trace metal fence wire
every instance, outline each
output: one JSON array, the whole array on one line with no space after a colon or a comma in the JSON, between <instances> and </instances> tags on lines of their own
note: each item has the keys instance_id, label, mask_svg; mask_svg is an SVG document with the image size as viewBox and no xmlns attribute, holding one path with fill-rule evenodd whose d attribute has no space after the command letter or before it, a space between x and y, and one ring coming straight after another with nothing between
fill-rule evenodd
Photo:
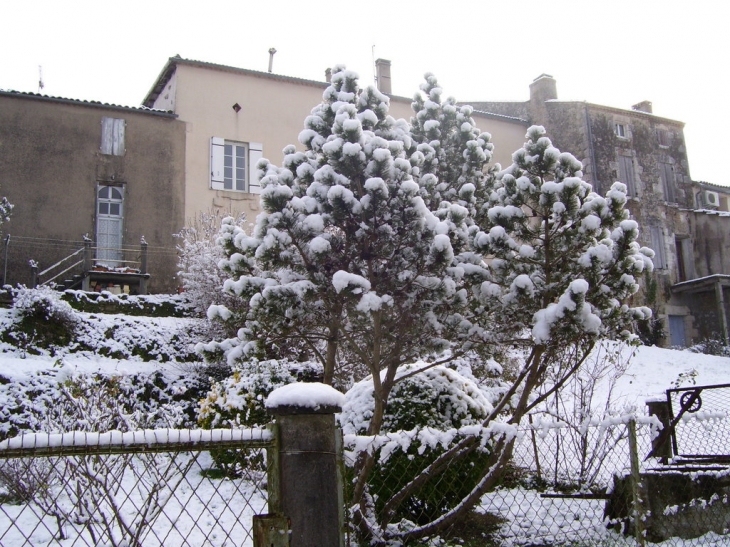
<instances>
[{"instance_id":1,"label":"metal fence wire","mask_svg":"<svg viewBox=\"0 0 730 547\"><path fill-rule=\"evenodd\" d=\"M689 387L667 390L667 400L670 410L670 420L678 419L678 427L674 429L673 442L674 454L689 457L699 457L708 458L727 457L730 461L730 422L727 418L730 410L730 384Z\"/></svg>"},{"instance_id":2,"label":"metal fence wire","mask_svg":"<svg viewBox=\"0 0 730 547\"><path fill-rule=\"evenodd\" d=\"M663 465L658 458L646 458L659 427L655 416L618 415L577 424L551 416L534 414L530 423L518 427L514 448L498 482L480 497L475 507L435 533L400 541L404 533L432 524L452 512L494 462L496 436L479 429L443 432L425 429L371 437L345 436L346 486L345 503L352 517L353 468L364 451L373 456L373 469L362 500L366 518L381 531L380 537L365 537L354 518L349 521L348 546L383 545L422 545L431 547L646 546L677 547L730 545L730 471L726 465L705 462L683 468L676 458ZM277 487L266 488L276 480L277 446L273 430L164 430L102 433L30 434L0 442L0 546L49 545L102 545L144 547L158 545L252 545L252 518L254 514L275 513L280 506ZM471 434L476 439L460 457L439 467L421 487L399 498L414 478ZM681 419L676 428L693 430L681 434L706 436L710 430ZM718 427L726 427L727 413L710 421Z\"/></svg>"},{"instance_id":3,"label":"metal fence wire","mask_svg":"<svg viewBox=\"0 0 730 547\"><path fill-rule=\"evenodd\" d=\"M124 433L112 432L104 434L80 433L23 435L0 443L0 546L46 545L135 547L160 545L191 546L231 546L252 545L252 515L267 512L267 461L266 450L274 445L272 435L266 430L225 430L201 431L179 430L148 430Z\"/></svg>"},{"instance_id":4,"label":"metal fence wire","mask_svg":"<svg viewBox=\"0 0 730 547\"><path fill-rule=\"evenodd\" d=\"M531 423L520 426L512 457L496 487L484 494L473 510L461 516L454 524L438 532L438 539L413 539L397 543L398 534L431 524L452 509L476 486L489 460L490 443L441 469L424 488L416 491L393 511L396 494L444 451L443 446L412 433L407 441L401 432L375 438L346 436L346 460L351 468L365 449L374 455L376 463L366 493L371 522L376 520L394 545L420 545L506 547L569 546L573 547L659 545L663 547L730 546L730 467L709 464L684 470L647 457L659 427L657 418L649 416L618 415L577 425L548 415L532 415ZM367 545L360 531L353 529L351 545ZM705 436L688 422L678 424L678 429L689 428L695 431L681 434ZM714 424L727 428L727 410L724 419L716 418Z\"/></svg>"}]
</instances>

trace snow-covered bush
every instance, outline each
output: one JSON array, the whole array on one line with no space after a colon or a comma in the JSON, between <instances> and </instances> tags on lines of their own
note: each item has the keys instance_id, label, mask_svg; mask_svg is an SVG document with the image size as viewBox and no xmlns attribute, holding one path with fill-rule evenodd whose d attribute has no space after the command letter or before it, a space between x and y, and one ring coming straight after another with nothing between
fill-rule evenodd
<instances>
[{"instance_id":1,"label":"snow-covered bush","mask_svg":"<svg viewBox=\"0 0 730 547\"><path fill-rule=\"evenodd\" d=\"M35 288L21 287L13 290L13 325L1 334L5 341L32 352L37 347L48 349L53 352L62 347L72 343L78 322L74 311L67 302L62 301L58 292L46 286L42 286Z\"/></svg>"},{"instance_id":2,"label":"snow-covered bush","mask_svg":"<svg viewBox=\"0 0 730 547\"><path fill-rule=\"evenodd\" d=\"M252 360L235 366L230 376L213 384L205 398L201 399L198 409L198 422L201 427L209 429L218 428L245 428L263 426L271 421L264 406L265 399L276 388L298 381L314 381L321 377L321 366L317 363L303 363L284 360L270 360L264 361ZM217 467L228 477L240 476L243 467L261 468L263 462L260 453L255 461L251 461L245 452L230 450L212 450L211 455Z\"/></svg>"},{"instance_id":3,"label":"snow-covered bush","mask_svg":"<svg viewBox=\"0 0 730 547\"><path fill-rule=\"evenodd\" d=\"M178 256L178 274L186 298L201 317L205 316L210 305L215 303L220 304L235 305L235 301L222 292L223 284L228 275L219 268L219 262L226 257L223 249L218 242L222 226L233 226L243 229L246 219L243 213L234 219L218 210L200 213L190 225L185 227L175 235L180 241L177 246Z\"/></svg>"},{"instance_id":4,"label":"snow-covered bush","mask_svg":"<svg viewBox=\"0 0 730 547\"><path fill-rule=\"evenodd\" d=\"M711 337L705 338L698 343L686 349L694 353L700 353L708 355L725 356L730 356L730 348L725 342L719 334Z\"/></svg>"},{"instance_id":5,"label":"snow-covered bush","mask_svg":"<svg viewBox=\"0 0 730 547\"><path fill-rule=\"evenodd\" d=\"M284 360L271 360L263 361L251 360L235 367L231 376L212 385L206 397L200 401L198 412L198 421L204 428L245 428L265 425L271 421L265 410L264 403L266 398L274 389L296 381L314 381L321 376L321 365L314 363L303 363Z\"/></svg>"},{"instance_id":6,"label":"snow-covered bush","mask_svg":"<svg viewBox=\"0 0 730 547\"><path fill-rule=\"evenodd\" d=\"M421 371L426 364L421 362L400 367L396 377L399 381L391 393L380 436L389 439L377 451L377 460L368 481L368 491L378 521L405 521L424 525L453 507L475 487L480 475L472 471L485 464L489 446L478 446L463 460L441 472L439 480L428 484L394 506L385 506L400 490L458 441L465 437L465 426L478 426L487 418L492 406L480 388L470 379L449 368L438 366ZM367 378L352 387L346 394L346 401L339 419L344 432L351 441L353 435L365 435L374 410L374 394L372 378ZM347 463L354 466L355 460L351 458ZM384 510L393 514L384 516Z\"/></svg>"}]
</instances>

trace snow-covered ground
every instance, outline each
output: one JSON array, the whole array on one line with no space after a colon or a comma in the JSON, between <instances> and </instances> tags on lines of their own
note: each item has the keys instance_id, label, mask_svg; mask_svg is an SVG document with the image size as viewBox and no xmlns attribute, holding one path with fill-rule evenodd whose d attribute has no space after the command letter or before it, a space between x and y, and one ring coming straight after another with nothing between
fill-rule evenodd
<instances>
[{"instance_id":1,"label":"snow-covered ground","mask_svg":"<svg viewBox=\"0 0 730 547\"><path fill-rule=\"evenodd\" d=\"M503 516L506 520L500 532L506 545L526 545L538 538L546 543L551 540L572 541L574 545L600 545L602 541L624 541L606 530L603 521L603 502L594 500L563 501L541 499L534 490L515 489L486 496L482 504L483 509ZM666 389L680 385L705 385L730 383L730 358L650 347L623 348L619 362L625 362L633 352L627 371L617 379L612 390L607 375L598 384L593 403L598 408L610 397L614 407L626 411L630 409L639 414L645 413L645 400L663 395ZM61 378L80 373L85 374L100 372L117 375L147 373L160 370L165 375L178 376L186 365L172 362L143 362L137 359L115 359L91 354L31 355L4 344L0 351L0 376L13 382L20 381L42 371ZM199 474L188 479L197 500L215 497L214 480L200 480ZM660 545L725 545L727 538L709 534L699 540L666 542ZM0 546L21 544L3 535L5 525L1 522L17 511L19 506L2 506L0 513ZM134 318L142 336L145 329L160 331L161 319ZM186 320L170 320L170 332L189 327ZM265 512L261 493L251 492L258 510ZM184 510L172 527L185 529L186 514ZM236 526L235 517L228 511L226 518L231 526ZM250 523L250 514L246 513L245 520Z\"/></svg>"}]
</instances>

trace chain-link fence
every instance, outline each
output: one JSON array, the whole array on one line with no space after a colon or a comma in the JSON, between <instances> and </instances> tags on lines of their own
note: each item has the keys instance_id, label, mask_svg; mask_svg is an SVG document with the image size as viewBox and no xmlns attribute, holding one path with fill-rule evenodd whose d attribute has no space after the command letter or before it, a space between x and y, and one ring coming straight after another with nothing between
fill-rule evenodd
<instances>
[{"instance_id":1,"label":"chain-link fence","mask_svg":"<svg viewBox=\"0 0 730 547\"><path fill-rule=\"evenodd\" d=\"M577 424L551 416L535 414L517 432L511 458L471 511L463 511L448 526L437 526L459 510L459 503L491 476L499 465L497 458L499 434L479 432L400 432L375 438L347 436L346 443L350 451L346 455L350 467L357 467L358 457L368 450L374 457L374 468L361 504L371 522L376 522L383 538L397 538L411 530L432 530L428 541L412 536L403 545L530 546L613 546L660 545L664 547L730 545L730 468L712 463L681 470L676 464L665 466L656 458L647 458L660 425L656 416L619 415ZM689 419L677 425L686 438L707 436L713 425L723 431L728 425L727 409L723 419L719 413L710 420L704 419L700 428ZM451 462L441 466L437 462L451 451ZM424 479L423 487L409 490L409 484ZM471 433L478 439L469 446L463 439ZM353 530L353 537L363 536L362 530ZM461 444L463 451L452 450Z\"/></svg>"},{"instance_id":2,"label":"chain-link fence","mask_svg":"<svg viewBox=\"0 0 730 547\"><path fill-rule=\"evenodd\" d=\"M273 437L268 430L208 431L171 430L125 432L112 432L104 434L82 433L23 435L0 443L0 546L90 546L101 545L133 547L161 545L190 546L252 546L252 515L267 512L267 462L276 462L275 456L267 458L266 451L274 446Z\"/></svg>"},{"instance_id":3,"label":"chain-link fence","mask_svg":"<svg viewBox=\"0 0 730 547\"><path fill-rule=\"evenodd\" d=\"M669 419L677 422L678 426L673 430L673 450L675 455L705 459L730 458L730 420L728 416L730 409L730 383L721 385L688 387L667 390L667 400L670 411Z\"/></svg>"}]
</instances>

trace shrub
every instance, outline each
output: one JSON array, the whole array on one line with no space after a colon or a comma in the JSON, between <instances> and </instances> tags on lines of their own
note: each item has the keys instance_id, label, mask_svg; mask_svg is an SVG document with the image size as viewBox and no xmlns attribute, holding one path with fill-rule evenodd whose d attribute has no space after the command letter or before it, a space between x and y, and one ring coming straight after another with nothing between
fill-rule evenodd
<instances>
[{"instance_id":1,"label":"shrub","mask_svg":"<svg viewBox=\"0 0 730 547\"><path fill-rule=\"evenodd\" d=\"M35 347L50 349L52 354L59 348L67 346L71 344L77 329L78 321L74 311L68 303L61 300L59 293L46 286L42 286L35 288L29 288L23 287L13 290L13 325L3 333L3 340L30 352Z\"/></svg>"},{"instance_id":2,"label":"shrub","mask_svg":"<svg viewBox=\"0 0 730 547\"><path fill-rule=\"evenodd\" d=\"M700 353L708 355L721 356L730 356L730 347L728 347L719 335L716 334L712 336L704 339L698 343L687 349L694 353Z\"/></svg>"},{"instance_id":3,"label":"shrub","mask_svg":"<svg viewBox=\"0 0 730 547\"><path fill-rule=\"evenodd\" d=\"M265 399L276 388L298 381L315 381L321 376L322 367L317 363L306 362L302 363L285 360L258 361L254 360L237 365L229 377L214 383L206 397L200 401L198 412L198 421L200 426L207 429L220 428L247 428L263 426L271 421L264 406ZM263 470L263 461L260 455L256 461L249 460L243 452L230 450L211 451L211 455L216 465L227 477L238 477L245 467Z\"/></svg>"},{"instance_id":4,"label":"shrub","mask_svg":"<svg viewBox=\"0 0 730 547\"><path fill-rule=\"evenodd\" d=\"M374 509L379 515L389 500L423 470L463 437L460 428L481 424L487 417L491 409L491 404L473 381L459 373L443 366L437 366L397 382L389 399L382 432L386 440L381 448L375 469L368 482L369 493L374 502ZM404 501L394 514L399 519L420 524L429 522L450 509L472 490L481 475L471 471L487 459L488 447L478 447L467 458L448 468ZM374 407L372 378L367 378L348 390L346 403L340 416L340 422L346 434L365 435ZM423 367L423 363L401 366L396 377L403 377Z\"/></svg>"}]
</instances>

